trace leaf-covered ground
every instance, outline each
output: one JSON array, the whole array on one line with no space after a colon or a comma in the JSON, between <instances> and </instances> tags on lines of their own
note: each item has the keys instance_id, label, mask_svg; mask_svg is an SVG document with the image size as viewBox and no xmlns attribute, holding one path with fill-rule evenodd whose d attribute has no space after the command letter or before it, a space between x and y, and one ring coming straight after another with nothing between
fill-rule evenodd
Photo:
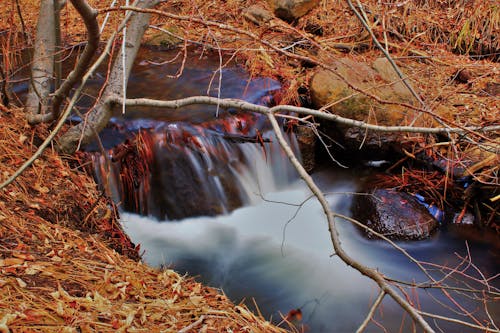
<instances>
[{"instance_id":1,"label":"leaf-covered ground","mask_svg":"<svg viewBox=\"0 0 500 333\"><path fill-rule=\"evenodd\" d=\"M63 331L134 331L277 332L282 331L229 301L226 297L170 270L157 270L137 262L137 253L119 227L111 204L98 192L92 179L82 172L76 158L62 159L50 149L12 184L0 192L0 332ZM432 111L445 118L450 126L499 126L499 39L500 9L494 0L476 1L447 1L433 0L390 2L362 1L374 34L390 52ZM260 25L243 18L245 9L255 4L270 10L266 1L194 1L176 0L163 3L160 8L168 12L169 16L153 15L152 24L169 31L169 38L158 37L158 31L153 29L147 33L146 40L160 38L159 45L165 47L177 42L175 35L186 39L189 44L234 54L252 74L275 77L283 83L282 103L298 103L301 93L306 92L315 66L307 58L324 63L345 56L362 62L382 56L344 1L325 1L292 25L276 18ZM470 134L467 138L456 137L453 144L430 141L420 135L409 135L407 139L415 141L415 150L425 149L429 155L443 157L452 165L464 165L473 178L491 192L491 197L482 203L489 207L493 223L498 218L499 156L500 132ZM21 50L29 45L35 30L39 0L2 1L0 5L0 26L3 70L13 74L22 63ZM30 156L47 133L43 128L33 129L27 126L20 108L0 107L0 182L6 179ZM72 7L68 4L62 11L62 34L66 46L85 41L85 28ZM123 13L112 12L103 34L103 40L116 27ZM103 10L111 3L93 0L91 4ZM437 125L430 117L427 124ZM106 14L99 14L102 23ZM288 56L279 50L289 51Z\"/></svg>"},{"instance_id":2,"label":"leaf-covered ground","mask_svg":"<svg viewBox=\"0 0 500 333\"><path fill-rule=\"evenodd\" d=\"M111 204L101 197L93 180L81 170L69 165L79 166L74 160L64 160L49 148L37 162L0 193L0 332L214 332L285 332L250 312L247 308L233 304L219 291L202 285L169 269L156 269L139 262L136 250L121 231ZM33 144L39 134L28 127L20 109L3 110L0 114L0 172L2 181L31 156L36 148Z\"/></svg>"},{"instance_id":3,"label":"leaf-covered ground","mask_svg":"<svg viewBox=\"0 0 500 333\"><path fill-rule=\"evenodd\" d=\"M409 125L417 117L417 124L423 126L477 127L500 126L500 64L500 8L495 0L455 1L429 0L393 2L389 1L366 0L361 2L368 24L383 47L387 49L425 104L426 112L413 112L406 122L392 125ZM272 77L280 80L283 88L280 96L276 96L279 103L298 104L308 99L310 79L320 64L330 64L337 59L346 58L369 63L383 55L375 46L370 36L348 5L348 0L324 1L298 20L288 23L274 16L269 1L200 1L177 0L164 2L156 8L164 12L152 14L151 25L144 40L159 47L178 47L182 59L184 44L233 56L254 75ZM414 143L414 149L408 152L408 159L412 159L416 152L425 150L430 158L448 163L447 174L459 169L465 170L464 176L471 177L483 191L489 191L489 198L481 204L487 214L495 219L499 219L498 207L500 160L500 130L485 132L480 130L470 132L466 135L453 135L448 138L438 138L416 134L407 134L405 141ZM12 42L4 46L5 53L10 55L10 68L20 62L19 49L26 46L23 31L32 41L39 2L30 0L19 0L20 11L15 7L16 0L4 5L0 29ZM72 6L68 4L62 11L62 36L68 46L85 40L85 28ZM101 24L106 21L102 36L103 41L115 30L123 16L123 11L104 12L112 3L92 0L90 4L101 11L97 18ZM250 18L249 9L256 6L271 16L260 22ZM367 117L366 122L377 123L376 117ZM21 23L19 12L23 18L25 29ZM123 0L114 6L126 4Z\"/></svg>"}]
</instances>

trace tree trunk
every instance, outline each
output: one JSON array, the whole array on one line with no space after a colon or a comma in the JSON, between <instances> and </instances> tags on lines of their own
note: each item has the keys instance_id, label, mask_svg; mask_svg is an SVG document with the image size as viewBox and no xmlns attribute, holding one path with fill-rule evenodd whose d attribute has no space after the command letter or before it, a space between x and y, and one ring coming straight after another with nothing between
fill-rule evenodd
<instances>
[{"instance_id":1,"label":"tree trunk","mask_svg":"<svg viewBox=\"0 0 500 333\"><path fill-rule=\"evenodd\" d=\"M63 101L69 94L71 89L76 83L80 82L84 74L87 70L91 63L92 58L98 49L100 36L99 27L96 17L97 17L97 12L94 8L90 7L85 0L70 0L73 6L82 17L87 28L88 40L84 50L78 60L77 64L54 94L52 106L52 118L56 120L59 116L60 107ZM57 29L56 30L56 40L57 38ZM58 16L59 12L55 14Z\"/></svg>"},{"instance_id":2,"label":"tree trunk","mask_svg":"<svg viewBox=\"0 0 500 333\"><path fill-rule=\"evenodd\" d=\"M140 13L133 13L129 25L125 42L125 51L126 61L124 70L122 62L122 51L119 52L114 62L107 85L104 91L101 99L95 107L86 115L86 119L76 126L69 129L59 140L59 151L70 154L76 151L80 146L88 144L93 138L96 132L100 132L107 124L112 114L112 106L109 102L110 97L122 96L123 84L126 86L131 69L139 48L143 35L147 28L149 23L150 14ZM140 8L150 8L157 4L160 0L139 0L136 6ZM125 82L123 76L125 74Z\"/></svg>"},{"instance_id":3,"label":"tree trunk","mask_svg":"<svg viewBox=\"0 0 500 333\"><path fill-rule=\"evenodd\" d=\"M28 122L32 123L34 119L40 117L37 115L44 115L48 113L49 95L51 93L54 69L55 35L55 17L54 13L55 9L54 4L54 0L41 0L35 43L34 47L33 62L31 72L31 80L25 108L27 115Z\"/></svg>"}]
</instances>

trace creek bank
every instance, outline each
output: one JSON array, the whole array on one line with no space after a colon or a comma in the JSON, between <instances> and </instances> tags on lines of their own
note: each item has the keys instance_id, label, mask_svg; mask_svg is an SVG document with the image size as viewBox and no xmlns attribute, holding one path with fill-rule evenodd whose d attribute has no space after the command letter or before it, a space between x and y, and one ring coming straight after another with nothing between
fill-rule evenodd
<instances>
[{"instance_id":1,"label":"creek bank","mask_svg":"<svg viewBox=\"0 0 500 333\"><path fill-rule=\"evenodd\" d=\"M81 155L67 160L48 148L39 159L13 182L0 191L0 292L2 299L0 306L0 332L40 331L45 332L120 332L141 330L146 332L169 331L187 331L186 327L194 327L205 332L247 331L285 333L285 329L277 327L259 316L254 315L245 305L236 305L217 290L203 285L170 269L156 269L139 261L139 247L134 246L122 229L113 203L104 197L91 177L82 171ZM46 132L41 125L34 129L28 127L21 108L2 108L0 115L1 150L0 178L2 182L33 154L36 148L29 138L47 136Z\"/></svg>"},{"instance_id":2,"label":"creek bank","mask_svg":"<svg viewBox=\"0 0 500 333\"><path fill-rule=\"evenodd\" d=\"M428 181L405 183L402 178L383 176L377 185L369 184L363 191L375 195L356 199L354 214L361 222L394 239L426 239L439 224L423 206L440 205L440 215L446 215L442 221L457 224L494 225L495 212L488 209L489 200L499 193L498 187L485 185L472 178L475 172L500 164L500 158L498 154L477 148L469 150L467 158L462 161L450 160L445 153L441 154L425 147L439 144L447 139L436 135L428 135L426 141L401 133L368 131L356 127L319 120L319 129L330 141L330 154L341 164L356 168L362 165L379 164L389 167L386 174L418 171L414 178L429 178ZM348 118L382 126L406 125L410 122L424 126L427 118L409 111L403 104L417 105L417 101L385 58L380 58L371 63L358 62L348 58L341 58L332 62L335 72L323 69L314 69L309 82L309 96L313 107ZM327 159L324 143L320 143L312 131L303 125L297 132L299 142L308 142L300 146L307 170L312 171L317 160ZM392 203L404 202L409 204L392 204L388 208L373 197L382 196ZM422 202L406 193L422 196ZM382 189L396 189L399 193ZM385 104L379 101L392 101ZM442 182L450 184L448 188Z\"/></svg>"}]
</instances>

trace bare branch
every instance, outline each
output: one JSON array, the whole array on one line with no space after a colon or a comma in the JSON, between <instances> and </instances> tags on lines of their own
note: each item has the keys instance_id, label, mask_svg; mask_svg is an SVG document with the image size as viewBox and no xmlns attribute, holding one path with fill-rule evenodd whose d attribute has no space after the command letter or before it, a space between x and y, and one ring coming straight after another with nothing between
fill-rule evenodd
<instances>
[{"instance_id":1,"label":"bare branch","mask_svg":"<svg viewBox=\"0 0 500 333\"><path fill-rule=\"evenodd\" d=\"M187 326L178 331L178 333L186 333L192 330L197 326L203 323L205 316L203 315L202 314L199 318L199 319Z\"/></svg>"},{"instance_id":2,"label":"bare branch","mask_svg":"<svg viewBox=\"0 0 500 333\"><path fill-rule=\"evenodd\" d=\"M438 315L422 311L417 310L418 313L424 316L449 322L459 324L468 327L478 329L484 332L490 333L500 333L500 330L483 326L482 326L467 322L457 319Z\"/></svg>"},{"instance_id":3,"label":"bare branch","mask_svg":"<svg viewBox=\"0 0 500 333\"><path fill-rule=\"evenodd\" d=\"M32 121L36 122L35 118L46 118L48 114L49 96L51 92L51 85L54 69L55 33L55 29L54 0L41 0L40 9L37 25L37 30L35 42L32 67L30 72L31 78L31 82L25 106L27 113L28 122L32 123Z\"/></svg>"},{"instance_id":4,"label":"bare branch","mask_svg":"<svg viewBox=\"0 0 500 333\"><path fill-rule=\"evenodd\" d=\"M109 53L114 39L115 34L109 39L104 51L83 77L81 81L81 84L77 89L55 127L33 155L20 167L16 171L13 175L12 175L0 185L0 190L3 189L11 183L29 167L37 159L38 159L46 148L52 141L61 129L76 103L85 84L92 74L97 70L98 66L102 63Z\"/></svg>"},{"instance_id":5,"label":"bare branch","mask_svg":"<svg viewBox=\"0 0 500 333\"><path fill-rule=\"evenodd\" d=\"M315 116L316 117L346 125L374 131L385 132L429 133L435 134L442 133L452 133L463 134L476 131L485 132L496 131L500 130L500 126L473 127L459 128L436 128L403 126L385 126L369 124L365 122L342 117L337 115L303 107L299 107L288 105L280 105L272 107L268 107L254 104L238 99L219 99L215 97L205 96L193 96L181 99L166 101L149 99L145 98L127 99L125 102L127 106L149 106L161 108L177 109L186 106L199 104L214 105L218 105L222 108L236 108L242 110L263 114L283 112L289 112ZM122 99L115 95L110 97L107 102L121 105Z\"/></svg>"},{"instance_id":6,"label":"bare branch","mask_svg":"<svg viewBox=\"0 0 500 333\"><path fill-rule=\"evenodd\" d=\"M352 3L351 0L347 0L348 5L355 14L358 19L362 24L365 29L367 30L378 49L382 52L404 84L413 96L422 106L422 107L427 108L426 104L424 102L419 95L411 85L408 81L407 77L403 74L386 49L382 46L369 26L366 20L360 13L366 16L366 14L359 0L357 0L359 11L358 11Z\"/></svg>"},{"instance_id":7,"label":"bare branch","mask_svg":"<svg viewBox=\"0 0 500 333\"><path fill-rule=\"evenodd\" d=\"M380 292L370 309L365 319L358 329L357 329L356 333L362 333L366 328L368 324L372 318L375 311L380 304L386 294L382 291L380 291Z\"/></svg>"},{"instance_id":8,"label":"bare branch","mask_svg":"<svg viewBox=\"0 0 500 333\"><path fill-rule=\"evenodd\" d=\"M382 274L375 269L363 265L351 257L343 250L335 224L335 218L337 215L332 212L328 203L324 195L317 185L298 160L283 136L281 129L273 113L269 112L267 114L280 145L300 176L306 183L309 188L316 197L321 205L327 219L332 243L336 255L348 265L352 267L378 284L382 291L387 294L407 312L413 319L417 323L422 327L425 332L430 332L434 333L434 331L418 311L395 290L389 285Z\"/></svg>"},{"instance_id":9,"label":"bare branch","mask_svg":"<svg viewBox=\"0 0 500 333\"><path fill-rule=\"evenodd\" d=\"M54 119L57 119L61 103L66 97L73 86L80 80L91 63L92 58L97 50L100 38L99 27L97 20L97 11L88 5L88 3L84 0L71 0L71 3L82 17L86 27L88 35L88 42L85 47L85 48L74 69L68 76L64 82L54 94L52 109Z\"/></svg>"},{"instance_id":10,"label":"bare branch","mask_svg":"<svg viewBox=\"0 0 500 333\"><path fill-rule=\"evenodd\" d=\"M139 49L141 39L148 25L150 13L145 14L141 13L133 12L128 14L120 28L122 28L129 19L131 24L125 40L127 56L124 69L122 61L115 61L109 79L109 83L104 90L102 99L99 102L97 106L86 115L86 121L81 123L76 126L71 128L61 137L59 149L63 152L67 153L71 153L77 150L81 144L87 144L94 136L94 131L99 132L103 129L111 116L110 104L106 102L109 96L121 96L125 77L125 85L126 85L135 57ZM141 0L137 2L139 6L151 7L157 4L160 0ZM121 59L122 50L120 51L115 59Z\"/></svg>"},{"instance_id":11,"label":"bare branch","mask_svg":"<svg viewBox=\"0 0 500 333\"><path fill-rule=\"evenodd\" d=\"M366 90L359 88L336 70L335 66L329 65L321 61L305 56L288 51L276 46L257 35L247 30L237 28L227 24L195 18L191 16L178 15L160 10L134 7L132 6L120 6L122 7L106 8L99 11L105 13L113 11L134 11L144 13L154 14L165 17L177 20L193 22L207 27L211 26L237 34L246 36L276 52L290 58L310 63L330 71L337 77L345 83L352 89L369 97L373 100L381 104L388 105L397 105L405 108L423 113L428 114L434 118L444 126L452 125L455 127L465 130L465 127L459 125L435 113L430 109L412 105L411 103L397 102L390 101L383 99L376 95ZM489 139L477 133L475 134L488 141Z\"/></svg>"}]
</instances>

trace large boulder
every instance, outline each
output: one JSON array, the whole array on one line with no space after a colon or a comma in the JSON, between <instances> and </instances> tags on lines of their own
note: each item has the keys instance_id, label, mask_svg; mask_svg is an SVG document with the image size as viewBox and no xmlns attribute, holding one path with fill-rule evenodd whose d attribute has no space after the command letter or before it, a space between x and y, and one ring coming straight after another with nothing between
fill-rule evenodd
<instances>
[{"instance_id":1,"label":"large boulder","mask_svg":"<svg viewBox=\"0 0 500 333\"><path fill-rule=\"evenodd\" d=\"M334 61L331 65L335 70L318 69L311 78L309 88L313 105L318 109L325 108L335 114L346 118L363 121L372 124L394 126L406 124L413 119L414 113L398 104L384 104L352 88L352 86L376 96L380 99L400 103L416 104L413 96L386 59L381 57L371 65L346 58L342 58ZM331 129L326 134L339 140L350 149L358 150L361 146L367 152L378 151L382 153L381 148L386 148L402 141L402 134L368 131L352 127L339 125L334 127L324 124L323 129ZM378 158L388 158L382 154Z\"/></svg>"},{"instance_id":2,"label":"large boulder","mask_svg":"<svg viewBox=\"0 0 500 333\"><path fill-rule=\"evenodd\" d=\"M310 82L310 90L312 102L316 108L322 108L326 106L334 113L343 117L359 120L381 125L399 125L407 116L407 110L399 105L385 104L380 104L370 97L351 88L347 82L361 90L376 96L381 99L396 102L414 103L411 95L387 61L382 59L375 61L372 68L368 64L345 58L335 61L331 66L335 68L335 72L324 69L317 70Z\"/></svg>"},{"instance_id":3,"label":"large boulder","mask_svg":"<svg viewBox=\"0 0 500 333\"><path fill-rule=\"evenodd\" d=\"M352 209L353 217L373 230L395 240L418 240L428 238L437 227L439 223L417 199L408 194L382 189L377 189L370 195L356 197ZM375 236L368 232L367 236L371 238Z\"/></svg>"},{"instance_id":4,"label":"large boulder","mask_svg":"<svg viewBox=\"0 0 500 333\"><path fill-rule=\"evenodd\" d=\"M308 13L311 10L319 5L320 1L318 0L268 0L268 1L276 16L288 22L294 21Z\"/></svg>"}]
</instances>

